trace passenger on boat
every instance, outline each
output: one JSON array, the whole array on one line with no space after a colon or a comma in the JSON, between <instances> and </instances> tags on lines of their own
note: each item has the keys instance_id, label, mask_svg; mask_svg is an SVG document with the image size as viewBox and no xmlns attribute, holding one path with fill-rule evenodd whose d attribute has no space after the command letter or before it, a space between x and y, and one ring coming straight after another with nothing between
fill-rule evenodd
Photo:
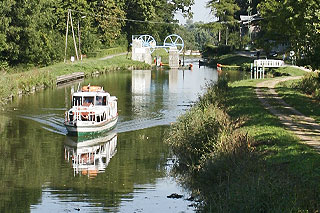
<instances>
[{"instance_id":1,"label":"passenger on boat","mask_svg":"<svg viewBox=\"0 0 320 213\"><path fill-rule=\"evenodd\" d=\"M93 97L85 97L84 100L83 106L88 106L93 105Z\"/></svg>"},{"instance_id":2,"label":"passenger on boat","mask_svg":"<svg viewBox=\"0 0 320 213\"><path fill-rule=\"evenodd\" d=\"M102 97L101 96L97 96L96 99L96 105L97 105L101 106L102 104Z\"/></svg>"}]
</instances>

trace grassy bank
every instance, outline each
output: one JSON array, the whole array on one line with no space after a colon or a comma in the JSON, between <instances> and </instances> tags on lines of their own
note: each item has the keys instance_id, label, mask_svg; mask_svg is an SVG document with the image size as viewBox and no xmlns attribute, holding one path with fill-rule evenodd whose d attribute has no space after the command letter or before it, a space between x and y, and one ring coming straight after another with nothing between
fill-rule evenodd
<instances>
[{"instance_id":1,"label":"grassy bank","mask_svg":"<svg viewBox=\"0 0 320 213\"><path fill-rule=\"evenodd\" d=\"M207 133L215 130L216 126L212 125L203 129L195 128L184 121L195 120L196 115L190 112L186 113L186 118L181 119L171 128L170 137L175 136L175 143L167 139L178 157L178 163L175 171L182 184L193 191L194 195L200 200L198 208L203 212L316 212L320 207L320 185L319 181L320 175L320 155L309 147L300 143L298 139L290 132L283 128L278 119L263 108L255 93L255 85L260 81L246 80L233 83L229 86L225 97L218 101L218 111L211 113L212 121L224 121L217 112L221 110L226 112L225 119L231 119L235 125L234 132L239 132L238 137L233 137L232 141L222 137L217 141ZM190 137L195 138L194 143L189 143L189 149L196 148L201 151L195 159L185 156L180 160L177 145L185 142L184 138ZM205 97L208 102L205 106L210 106L215 103L217 93L222 92L213 85ZM248 134L246 142L247 147L239 146L235 141L243 141L244 133ZM210 141L209 146L199 147L196 138L200 138L206 145ZM189 169L190 162L199 162L196 167ZM225 149L218 149L217 144L224 144ZM207 112L210 108L204 107L203 113ZM286 72L296 72L288 68ZM189 150L184 148L184 156ZM185 172L179 172L181 168ZM198 123L209 123L200 121ZM209 115L204 117L208 119Z\"/></svg>"},{"instance_id":2,"label":"grassy bank","mask_svg":"<svg viewBox=\"0 0 320 213\"><path fill-rule=\"evenodd\" d=\"M105 60L99 60L98 58L86 59L82 61L78 62L59 63L54 65L42 68L34 68L27 71L16 70L13 72L7 72L3 73L0 77L0 84L2 85L0 88L0 100L1 104L5 103L9 99L10 99L19 94L27 93L32 92L38 88L48 87L56 84L56 77L62 75L69 74L75 72L84 72L86 77L95 74L126 69L132 68L145 69L151 67L144 63L130 60L125 56L118 56Z\"/></svg>"},{"instance_id":3,"label":"grassy bank","mask_svg":"<svg viewBox=\"0 0 320 213\"><path fill-rule=\"evenodd\" d=\"M277 85L276 90L280 96L284 99L286 103L293 107L305 115L309 117L311 117L315 119L317 123L320 123L320 103L319 99L305 93L300 89L299 90L298 83L302 81L300 80L294 80L296 81L291 81L283 82Z\"/></svg>"},{"instance_id":4,"label":"grassy bank","mask_svg":"<svg viewBox=\"0 0 320 213\"><path fill-rule=\"evenodd\" d=\"M228 54L226 55L220 56L216 61L221 64L225 65L236 66L240 66L245 63L253 63L253 59L249 57L237 55L238 54Z\"/></svg>"}]
</instances>

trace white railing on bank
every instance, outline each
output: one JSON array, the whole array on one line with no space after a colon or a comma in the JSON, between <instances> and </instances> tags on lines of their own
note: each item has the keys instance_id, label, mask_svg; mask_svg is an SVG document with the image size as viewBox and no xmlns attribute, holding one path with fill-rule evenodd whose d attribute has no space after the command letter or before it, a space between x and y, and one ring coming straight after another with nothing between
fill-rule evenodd
<instances>
[{"instance_id":1,"label":"white railing on bank","mask_svg":"<svg viewBox=\"0 0 320 213\"><path fill-rule=\"evenodd\" d=\"M261 59L257 60L254 60L254 66L257 67L263 67L267 68L272 67L277 68L275 67L280 67L284 65L284 61L282 60L265 59Z\"/></svg>"},{"instance_id":2,"label":"white railing on bank","mask_svg":"<svg viewBox=\"0 0 320 213\"><path fill-rule=\"evenodd\" d=\"M254 63L251 63L251 79L260 79L264 78L265 74L265 68L278 68L285 65L283 60L264 59L258 59L260 60L254 60Z\"/></svg>"}]
</instances>

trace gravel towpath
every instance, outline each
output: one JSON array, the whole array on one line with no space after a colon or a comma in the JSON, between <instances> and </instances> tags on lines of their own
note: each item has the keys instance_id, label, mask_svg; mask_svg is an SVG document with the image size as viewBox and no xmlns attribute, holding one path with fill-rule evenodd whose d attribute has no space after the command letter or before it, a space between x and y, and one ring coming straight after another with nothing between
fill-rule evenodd
<instances>
[{"instance_id":1,"label":"gravel towpath","mask_svg":"<svg viewBox=\"0 0 320 213\"><path fill-rule=\"evenodd\" d=\"M291 80L298 79L302 77L301 75L296 77L292 77L278 78L270 80L265 81L257 84L256 92L257 96L265 108L269 110L273 114L279 118L282 124L294 133L302 142L311 146L320 152L320 125L316 123L314 119L306 116L287 104L277 93L275 90L275 85L281 82Z\"/></svg>"}]
</instances>

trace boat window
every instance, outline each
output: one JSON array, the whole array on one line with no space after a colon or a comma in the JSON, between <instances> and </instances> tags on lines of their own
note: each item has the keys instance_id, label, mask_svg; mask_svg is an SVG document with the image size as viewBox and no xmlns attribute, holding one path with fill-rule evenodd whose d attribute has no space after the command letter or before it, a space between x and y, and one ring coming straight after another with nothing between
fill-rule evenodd
<instances>
[{"instance_id":1,"label":"boat window","mask_svg":"<svg viewBox=\"0 0 320 213\"><path fill-rule=\"evenodd\" d=\"M82 97L80 96L74 96L72 102L72 106L78 106L82 105Z\"/></svg>"},{"instance_id":2,"label":"boat window","mask_svg":"<svg viewBox=\"0 0 320 213\"><path fill-rule=\"evenodd\" d=\"M103 106L106 106L107 105L106 96L104 96L103 99Z\"/></svg>"},{"instance_id":3,"label":"boat window","mask_svg":"<svg viewBox=\"0 0 320 213\"><path fill-rule=\"evenodd\" d=\"M93 104L94 98L95 97L84 97L84 101L83 105L88 105Z\"/></svg>"},{"instance_id":4,"label":"boat window","mask_svg":"<svg viewBox=\"0 0 320 213\"><path fill-rule=\"evenodd\" d=\"M95 105L102 106L103 104L103 97L101 96L96 96L96 101Z\"/></svg>"}]
</instances>

